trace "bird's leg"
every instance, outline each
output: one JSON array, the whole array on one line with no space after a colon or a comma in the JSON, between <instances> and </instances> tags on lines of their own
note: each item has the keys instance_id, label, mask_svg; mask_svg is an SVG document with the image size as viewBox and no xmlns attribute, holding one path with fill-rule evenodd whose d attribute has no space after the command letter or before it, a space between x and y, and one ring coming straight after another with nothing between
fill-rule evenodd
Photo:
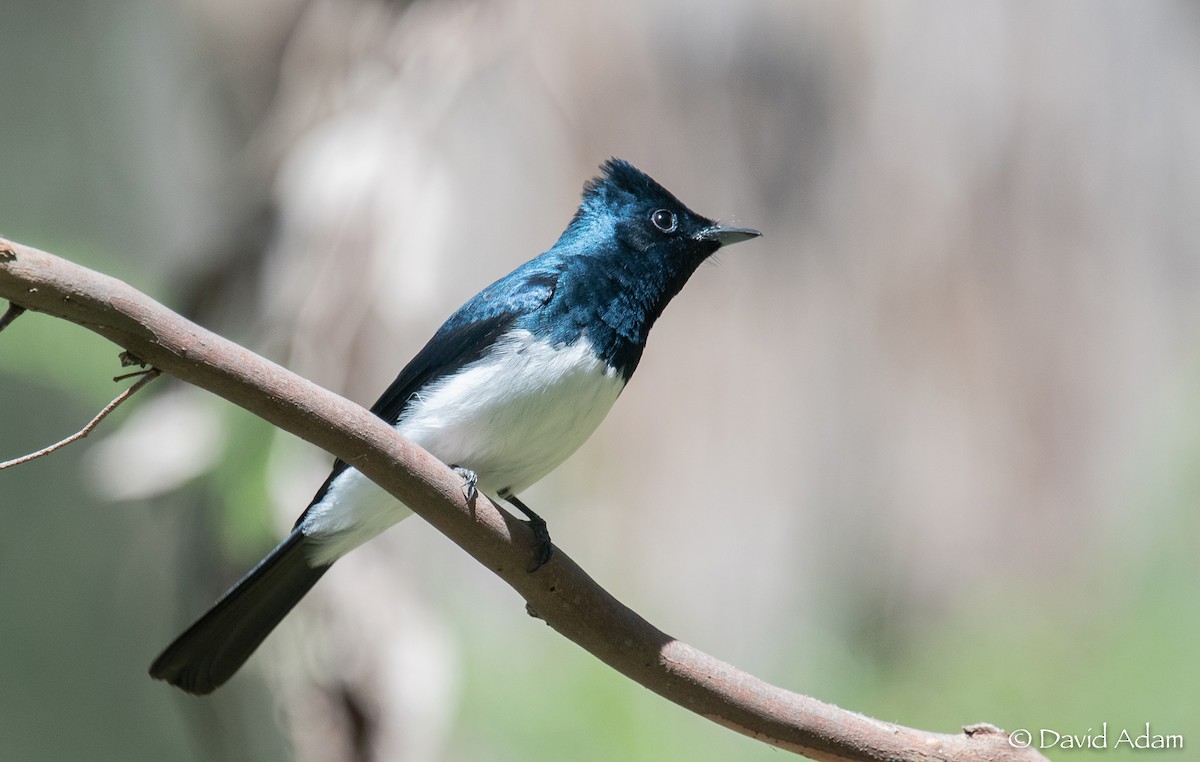
<instances>
[{"instance_id":1,"label":"bird's leg","mask_svg":"<svg viewBox=\"0 0 1200 762\"><path fill-rule=\"evenodd\" d=\"M468 503L473 502L478 493L477 487L478 477L475 472L467 468L455 465L451 465L451 469L465 480L464 494Z\"/></svg>"},{"instance_id":2,"label":"bird's leg","mask_svg":"<svg viewBox=\"0 0 1200 762\"><path fill-rule=\"evenodd\" d=\"M541 517L513 495L501 493L501 497L520 511L527 517L529 526L535 535L536 548L535 563L529 571L531 574L551 559L553 551L550 535L546 523Z\"/></svg>"}]
</instances>

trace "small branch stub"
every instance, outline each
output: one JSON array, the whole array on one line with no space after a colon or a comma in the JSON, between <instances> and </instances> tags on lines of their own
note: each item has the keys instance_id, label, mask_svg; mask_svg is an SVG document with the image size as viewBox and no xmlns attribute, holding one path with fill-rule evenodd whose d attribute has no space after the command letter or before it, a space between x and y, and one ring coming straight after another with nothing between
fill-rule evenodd
<instances>
[{"instance_id":1,"label":"small branch stub","mask_svg":"<svg viewBox=\"0 0 1200 762\"><path fill-rule=\"evenodd\" d=\"M15 303L10 303L8 308L2 317L0 315L0 332L6 328L18 317L26 311L27 309Z\"/></svg>"}]
</instances>

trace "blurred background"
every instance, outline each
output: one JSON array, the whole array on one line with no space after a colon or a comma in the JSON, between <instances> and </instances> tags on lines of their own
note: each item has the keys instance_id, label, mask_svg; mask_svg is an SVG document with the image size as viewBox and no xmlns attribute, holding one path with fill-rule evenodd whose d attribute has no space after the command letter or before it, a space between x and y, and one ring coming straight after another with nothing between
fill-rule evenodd
<instances>
[{"instance_id":1,"label":"blurred background","mask_svg":"<svg viewBox=\"0 0 1200 762\"><path fill-rule=\"evenodd\" d=\"M111 2L8 0L0 14L0 232L116 276L209 327L367 406L450 312L480 288L555 242L600 161L617 154L648 171L698 212L760 228L766 234L701 269L657 325L637 377L592 441L524 498L549 520L556 542L612 593L669 633L773 683L889 721L950 733L971 721L1072 734L1151 730L1200 744L1200 559L1200 6L1186 2L615 2L122 0ZM341 561L232 682L211 698L193 699L145 676L151 659L280 537L324 478L331 458L224 402L160 379L83 443L0 476L0 758L68 760L776 760L780 753L688 713L619 676L527 615L518 596L416 518ZM119 391L117 348L76 325L29 313L0 335L0 459L19 456L73 432Z\"/></svg>"}]
</instances>

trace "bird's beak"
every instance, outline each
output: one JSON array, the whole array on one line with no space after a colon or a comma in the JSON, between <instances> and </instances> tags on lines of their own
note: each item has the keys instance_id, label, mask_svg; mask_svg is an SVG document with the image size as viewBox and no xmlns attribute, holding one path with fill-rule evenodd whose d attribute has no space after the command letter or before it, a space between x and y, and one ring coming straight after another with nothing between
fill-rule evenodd
<instances>
[{"instance_id":1,"label":"bird's beak","mask_svg":"<svg viewBox=\"0 0 1200 762\"><path fill-rule=\"evenodd\" d=\"M721 246L725 246L755 238L762 235L760 231L748 228L725 226L717 224L700 231L695 236L696 240L715 241Z\"/></svg>"}]
</instances>

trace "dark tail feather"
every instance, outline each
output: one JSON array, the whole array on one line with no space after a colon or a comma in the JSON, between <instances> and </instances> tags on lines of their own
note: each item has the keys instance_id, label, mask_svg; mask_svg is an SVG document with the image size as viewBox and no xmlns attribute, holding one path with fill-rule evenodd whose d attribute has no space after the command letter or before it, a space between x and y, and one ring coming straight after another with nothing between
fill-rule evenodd
<instances>
[{"instance_id":1,"label":"dark tail feather","mask_svg":"<svg viewBox=\"0 0 1200 762\"><path fill-rule=\"evenodd\" d=\"M196 695L208 694L227 681L243 664L267 636L325 572L330 566L310 566L307 561L306 538L297 528L253 569L240 580L206 613L163 651L150 667L149 674Z\"/></svg>"}]
</instances>

